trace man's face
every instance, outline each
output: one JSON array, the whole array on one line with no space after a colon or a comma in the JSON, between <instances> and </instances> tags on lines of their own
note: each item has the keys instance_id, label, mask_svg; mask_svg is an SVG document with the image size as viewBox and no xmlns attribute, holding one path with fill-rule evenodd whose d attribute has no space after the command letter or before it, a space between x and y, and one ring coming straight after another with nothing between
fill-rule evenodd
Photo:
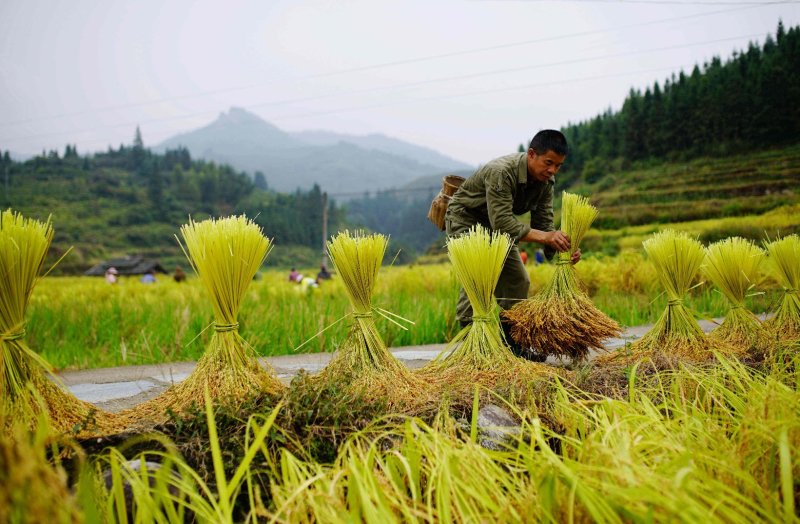
<instances>
[{"instance_id":1,"label":"man's face","mask_svg":"<svg viewBox=\"0 0 800 524\"><path fill-rule=\"evenodd\" d=\"M560 168L565 159L565 155L560 155L551 150L546 151L544 154L538 154L534 149L529 149L527 153L527 166L528 176L540 182L546 182L553 178Z\"/></svg>"}]
</instances>

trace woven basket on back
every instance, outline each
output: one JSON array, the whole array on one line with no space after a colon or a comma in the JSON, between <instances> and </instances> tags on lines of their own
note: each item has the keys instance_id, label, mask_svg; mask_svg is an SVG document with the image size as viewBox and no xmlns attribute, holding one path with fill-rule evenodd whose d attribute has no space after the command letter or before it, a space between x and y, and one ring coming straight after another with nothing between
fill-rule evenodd
<instances>
[{"instance_id":1,"label":"woven basket on back","mask_svg":"<svg viewBox=\"0 0 800 524\"><path fill-rule=\"evenodd\" d=\"M442 178L442 189L432 201L427 217L435 225L441 230L445 231L445 216L448 205L452 197L464 181L464 178L456 175L448 175Z\"/></svg>"}]
</instances>

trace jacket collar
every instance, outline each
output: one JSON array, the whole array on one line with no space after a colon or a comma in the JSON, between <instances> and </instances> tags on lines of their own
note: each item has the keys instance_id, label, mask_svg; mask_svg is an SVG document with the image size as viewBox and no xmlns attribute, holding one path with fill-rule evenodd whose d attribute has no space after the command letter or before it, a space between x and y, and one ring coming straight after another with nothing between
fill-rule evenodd
<instances>
[{"instance_id":1,"label":"jacket collar","mask_svg":"<svg viewBox=\"0 0 800 524\"><path fill-rule=\"evenodd\" d=\"M518 181L517 179L518 184L527 184L528 175L527 172L527 152L523 152L525 153L520 153L520 157L518 163Z\"/></svg>"}]
</instances>

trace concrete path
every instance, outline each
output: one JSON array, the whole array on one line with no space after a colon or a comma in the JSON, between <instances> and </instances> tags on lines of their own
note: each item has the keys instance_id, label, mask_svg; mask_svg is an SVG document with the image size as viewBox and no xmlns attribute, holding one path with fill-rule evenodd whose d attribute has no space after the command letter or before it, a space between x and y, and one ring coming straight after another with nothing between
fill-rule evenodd
<instances>
[{"instance_id":1,"label":"concrete path","mask_svg":"<svg viewBox=\"0 0 800 524\"><path fill-rule=\"evenodd\" d=\"M58 377L69 390L79 398L110 412L117 412L134 406L156 396L173 384L178 383L187 378L194 368L196 362L180 362L153 365L131 366L60 372ZM271 365L281 380L288 384L301 369L312 374L319 372L331 359L332 353L315 353L259 358L260 362ZM419 368L440 354L446 348L445 343L434 345L398 347L391 350L397 358L411 369ZM652 327L648 325L627 329L621 338L609 339L605 345L606 349L611 350L621 347L626 343L638 339ZM699 321L704 331L711 331L716 325L713 321ZM551 357L547 363L559 364L559 361ZM596 353L592 353L589 358L593 358Z\"/></svg>"}]
</instances>

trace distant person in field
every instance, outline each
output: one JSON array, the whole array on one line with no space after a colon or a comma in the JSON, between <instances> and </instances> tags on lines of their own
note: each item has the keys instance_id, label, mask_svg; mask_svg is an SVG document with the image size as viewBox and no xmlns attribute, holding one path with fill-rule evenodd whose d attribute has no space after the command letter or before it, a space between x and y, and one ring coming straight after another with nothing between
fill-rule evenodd
<instances>
[{"instance_id":1,"label":"distant person in field","mask_svg":"<svg viewBox=\"0 0 800 524\"><path fill-rule=\"evenodd\" d=\"M174 281L179 283L185 281L186 279L186 275L185 273L180 266L176 266L173 276Z\"/></svg>"},{"instance_id":2,"label":"distant person in field","mask_svg":"<svg viewBox=\"0 0 800 524\"><path fill-rule=\"evenodd\" d=\"M296 281L299 274L295 267L292 267L288 278L290 282L294 282Z\"/></svg>"},{"instance_id":3,"label":"distant person in field","mask_svg":"<svg viewBox=\"0 0 800 524\"><path fill-rule=\"evenodd\" d=\"M156 278L153 270L149 270L140 278L140 282L144 284L152 284L156 283Z\"/></svg>"},{"instance_id":4,"label":"distant person in field","mask_svg":"<svg viewBox=\"0 0 800 524\"><path fill-rule=\"evenodd\" d=\"M545 256L544 251L540 248L535 251L535 259L536 265L539 265L545 262Z\"/></svg>"},{"instance_id":5,"label":"distant person in field","mask_svg":"<svg viewBox=\"0 0 800 524\"><path fill-rule=\"evenodd\" d=\"M118 280L118 270L114 267L109 267L105 273L105 280L110 284L116 284Z\"/></svg>"},{"instance_id":6,"label":"distant person in field","mask_svg":"<svg viewBox=\"0 0 800 524\"><path fill-rule=\"evenodd\" d=\"M520 250L520 255L522 263L526 265L527 264L528 256L527 252L524 250Z\"/></svg>"},{"instance_id":7,"label":"distant person in field","mask_svg":"<svg viewBox=\"0 0 800 524\"><path fill-rule=\"evenodd\" d=\"M296 276L295 281L298 285L298 290L302 292L307 293L314 289L319 287L318 281L310 277L306 277L303 275L298 273L297 278Z\"/></svg>"},{"instance_id":8,"label":"distant person in field","mask_svg":"<svg viewBox=\"0 0 800 524\"><path fill-rule=\"evenodd\" d=\"M326 280L331 279L331 274L328 270L325 264L322 264L319 272L318 272L316 280L318 282L322 280Z\"/></svg>"},{"instance_id":9,"label":"distant person in field","mask_svg":"<svg viewBox=\"0 0 800 524\"><path fill-rule=\"evenodd\" d=\"M543 245L548 259L556 253L570 250L570 241L563 232L555 230L553 218L553 203L555 176L566 158L568 146L565 136L557 130L542 130L533 137L526 152L507 155L492 160L479 169L462 184L453 196L445 214L446 231L449 237L456 237L468 231L472 226L479 224L491 230L508 234L514 243L501 272L495 292L500 308L509 309L517 302L528 297L530 279L521 259L518 243L537 243ZM516 355L536 361L544 361L544 356L535 352L536 348L521 348L510 336L510 324L502 322L505 338ZM465 292L461 289L455 314L463 327L472 322L472 308ZM522 223L515 217L530 212L530 224ZM572 257L573 264L580 260L579 249Z\"/></svg>"}]
</instances>

